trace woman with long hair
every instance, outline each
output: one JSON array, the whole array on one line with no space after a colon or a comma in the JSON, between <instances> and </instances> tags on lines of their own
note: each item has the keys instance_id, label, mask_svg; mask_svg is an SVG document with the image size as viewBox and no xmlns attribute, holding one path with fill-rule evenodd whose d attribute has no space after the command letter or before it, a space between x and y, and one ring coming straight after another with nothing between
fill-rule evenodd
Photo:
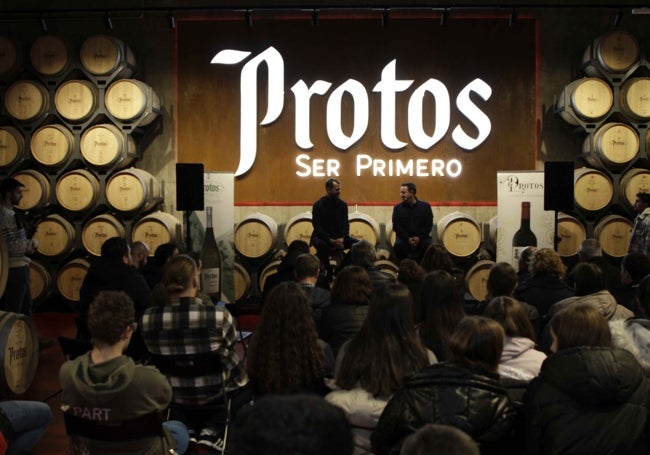
<instances>
[{"instance_id":1,"label":"woman with long hair","mask_svg":"<svg viewBox=\"0 0 650 455\"><path fill-rule=\"evenodd\" d=\"M247 371L257 395L284 393L313 392L324 395L328 390L324 383L324 378L328 372L325 350L329 349L319 339L306 294L296 282L282 282L271 290L263 308L259 324L254 333L248 350ZM328 357L332 358L331 351Z\"/></svg>"},{"instance_id":2,"label":"woman with long hair","mask_svg":"<svg viewBox=\"0 0 650 455\"><path fill-rule=\"evenodd\" d=\"M416 335L412 314L413 301L410 290L401 283L389 284L379 293L374 294L366 320L358 333L342 346L338 356L335 377L337 386L342 389L330 393L326 398L331 402L343 408L354 426L356 453L370 453L369 436L390 396L402 386L405 378L435 361L433 354L427 351Z\"/></svg>"},{"instance_id":3,"label":"woman with long hair","mask_svg":"<svg viewBox=\"0 0 650 455\"><path fill-rule=\"evenodd\" d=\"M419 326L419 335L426 347L433 351L439 361L447 360L447 343L457 324L466 316L463 304L457 290L454 279L447 271L437 270L426 275L422 284L418 311L421 322Z\"/></svg>"}]
</instances>

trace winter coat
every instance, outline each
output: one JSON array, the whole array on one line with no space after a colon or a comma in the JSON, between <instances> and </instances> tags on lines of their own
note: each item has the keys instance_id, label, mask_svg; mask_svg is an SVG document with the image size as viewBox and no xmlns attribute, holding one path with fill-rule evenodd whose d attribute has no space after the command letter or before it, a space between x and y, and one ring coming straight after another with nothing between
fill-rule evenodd
<instances>
[{"instance_id":1,"label":"winter coat","mask_svg":"<svg viewBox=\"0 0 650 455\"><path fill-rule=\"evenodd\" d=\"M447 363L440 363L426 368L407 379L403 389L395 393L387 405L371 438L373 450L379 454L398 453L403 439L428 423L436 423L454 426L467 433L482 446L482 454L495 453L503 454L508 453L507 446L513 441L512 436L518 413L516 408L508 398L506 389L499 383L498 375L481 374L462 367Z\"/></svg>"},{"instance_id":2,"label":"winter coat","mask_svg":"<svg viewBox=\"0 0 650 455\"><path fill-rule=\"evenodd\" d=\"M556 314L564 309L576 304L587 303L591 304L598 308L607 320L626 319L635 316L632 312L626 308L617 304L616 300L610 292L605 290L583 296L576 296L563 299L552 306L547 315L549 320Z\"/></svg>"},{"instance_id":3,"label":"winter coat","mask_svg":"<svg viewBox=\"0 0 650 455\"><path fill-rule=\"evenodd\" d=\"M367 316L368 312L368 306L332 302L332 304L324 308L319 325L319 334L322 339L330 345L335 356L337 355L339 350L344 343L355 335L359 331Z\"/></svg>"},{"instance_id":4,"label":"winter coat","mask_svg":"<svg viewBox=\"0 0 650 455\"><path fill-rule=\"evenodd\" d=\"M632 318L625 320L617 320L609 322L610 330L614 346L628 351L633 354L648 376L650 373L650 320L637 318Z\"/></svg>"},{"instance_id":5,"label":"winter coat","mask_svg":"<svg viewBox=\"0 0 650 455\"><path fill-rule=\"evenodd\" d=\"M546 358L546 354L535 349L535 342L529 338L521 337L506 337L502 354L499 366L499 373L501 377L527 381L531 380L538 375L542 364Z\"/></svg>"},{"instance_id":6,"label":"winter coat","mask_svg":"<svg viewBox=\"0 0 650 455\"><path fill-rule=\"evenodd\" d=\"M521 289L517 289L515 294L518 300L524 301L538 309L540 317L544 318L549 309L554 303L574 295L573 290L567 286L565 282L556 276L550 275L536 275L527 280L526 284Z\"/></svg>"},{"instance_id":7,"label":"winter coat","mask_svg":"<svg viewBox=\"0 0 650 455\"><path fill-rule=\"evenodd\" d=\"M524 397L527 455L545 454L584 455L618 454L635 455L647 454L649 384L639 364L629 352L616 348L594 347L576 347L562 350L548 357L543 365L539 376L532 381Z\"/></svg>"}]
</instances>

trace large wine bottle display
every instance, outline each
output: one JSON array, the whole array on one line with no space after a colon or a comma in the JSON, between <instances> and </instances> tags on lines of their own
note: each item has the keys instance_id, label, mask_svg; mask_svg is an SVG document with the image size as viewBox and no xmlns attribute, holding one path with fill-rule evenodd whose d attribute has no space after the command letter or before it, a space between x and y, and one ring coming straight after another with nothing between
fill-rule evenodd
<instances>
[{"instance_id":1,"label":"large wine bottle display","mask_svg":"<svg viewBox=\"0 0 650 455\"><path fill-rule=\"evenodd\" d=\"M530 227L530 202L521 202L521 218L519 230L514 234L512 242L512 264L516 264L518 262L521 251L528 246L537 246L537 239Z\"/></svg>"},{"instance_id":2,"label":"large wine bottle display","mask_svg":"<svg viewBox=\"0 0 650 455\"><path fill-rule=\"evenodd\" d=\"M215 239L213 226L212 213L212 207L208 206L206 209L206 228L205 237L201 253L202 269L201 273L202 291L210 297L213 301L217 301L221 299L221 271L222 265L221 256Z\"/></svg>"}]
</instances>

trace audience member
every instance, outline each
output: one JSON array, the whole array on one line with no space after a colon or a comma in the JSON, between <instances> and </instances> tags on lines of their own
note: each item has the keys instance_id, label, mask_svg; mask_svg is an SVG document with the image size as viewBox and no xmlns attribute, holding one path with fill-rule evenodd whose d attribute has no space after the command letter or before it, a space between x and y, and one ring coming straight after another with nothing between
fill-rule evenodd
<instances>
[{"instance_id":1,"label":"audience member","mask_svg":"<svg viewBox=\"0 0 650 455\"><path fill-rule=\"evenodd\" d=\"M150 306L158 306L165 305L168 300L167 290L163 281L159 281L153 288L150 295ZM200 286L196 293L196 297L205 305L213 305L215 304L209 296L201 291ZM186 254L194 260L200 277L202 268L202 261L198 252L193 251Z\"/></svg>"},{"instance_id":2,"label":"audience member","mask_svg":"<svg viewBox=\"0 0 650 455\"><path fill-rule=\"evenodd\" d=\"M650 255L650 194L646 192L637 193L634 205L634 209L637 214L634 220L634 225L630 237L630 241L628 249L628 253L641 253L647 256Z\"/></svg>"},{"instance_id":3,"label":"audience member","mask_svg":"<svg viewBox=\"0 0 650 455\"><path fill-rule=\"evenodd\" d=\"M431 232L433 225L433 214L430 204L424 201L420 200L416 197L417 189L414 183L409 182L401 184L400 189L400 197L402 201L394 206L392 216L392 220L393 230L396 235L395 243L393 249L395 256L400 260L409 257L419 262L423 254L432 241Z\"/></svg>"},{"instance_id":4,"label":"audience member","mask_svg":"<svg viewBox=\"0 0 650 455\"><path fill-rule=\"evenodd\" d=\"M548 311L553 304L563 299L574 295L573 291L568 287L564 280L566 272L566 268L558 254L553 250L549 248L536 249L532 256L530 264L531 277L527 281L523 288L516 293L517 300L524 301L533 306L539 311L540 318L544 319Z\"/></svg>"},{"instance_id":5,"label":"audience member","mask_svg":"<svg viewBox=\"0 0 650 455\"><path fill-rule=\"evenodd\" d=\"M599 241L593 238L589 238L581 242L578 253L580 263L585 262L596 264L603 272L603 277L605 281L605 287L613 296L621 290L621 284L620 269L612 265L607 259L603 257L602 248ZM575 284L575 268L573 268L567 277L567 284L573 288Z\"/></svg>"},{"instance_id":6,"label":"audience member","mask_svg":"<svg viewBox=\"0 0 650 455\"><path fill-rule=\"evenodd\" d=\"M263 298L264 300L272 288L284 281L295 281L295 273L294 268L297 257L302 254L310 254L309 244L301 240L293 240L288 246L286 255L282 258L280 263L278 266L276 273L269 275L264 282L263 289Z\"/></svg>"},{"instance_id":7,"label":"audience member","mask_svg":"<svg viewBox=\"0 0 650 455\"><path fill-rule=\"evenodd\" d=\"M167 291L168 301L166 305L147 308L142 318L142 334L146 344L152 354L159 355L180 355L213 354L219 358L225 375L225 388L231 399L234 411L250 400L251 394L245 369L236 352L237 335L232 315L224 308L203 304L196 296L199 285L199 274L194 260L186 255L177 255L172 257L165 263L162 279ZM208 419L204 418L201 406L221 401L222 383L222 374L207 373L190 378L168 375L174 394L174 403L196 407L196 412L184 417L192 431L196 433L200 429L199 438L207 445L217 447L222 443L220 422L222 416L210 415Z\"/></svg>"},{"instance_id":8,"label":"audience member","mask_svg":"<svg viewBox=\"0 0 650 455\"><path fill-rule=\"evenodd\" d=\"M416 313L417 308L419 305L422 283L425 275L424 269L414 260L409 258L405 258L400 262L398 270L397 280L407 286L411 292L415 303L413 307L414 311L414 322L420 322Z\"/></svg>"},{"instance_id":9,"label":"audience member","mask_svg":"<svg viewBox=\"0 0 650 455\"><path fill-rule=\"evenodd\" d=\"M369 275L364 268L357 266L347 266L338 273L332 287L331 296L331 304L323 310L319 331L321 338L328 343L336 356L342 344L359 331L367 316L372 292L372 286Z\"/></svg>"},{"instance_id":10,"label":"audience member","mask_svg":"<svg viewBox=\"0 0 650 455\"><path fill-rule=\"evenodd\" d=\"M135 241L131 246L131 265L138 271L142 272L148 261L149 256L150 252L150 248L145 242L141 241Z\"/></svg>"},{"instance_id":11,"label":"audience member","mask_svg":"<svg viewBox=\"0 0 650 455\"><path fill-rule=\"evenodd\" d=\"M374 294L367 319L359 332L342 346L337 357L336 385L342 389L330 393L326 399L344 409L353 427L356 453L371 453L370 440L370 433L375 427L390 396L402 387L406 377L435 362L435 356L427 350L417 337L412 316L413 299L407 287L400 283L395 283L384 288L383 292Z\"/></svg>"},{"instance_id":12,"label":"audience member","mask_svg":"<svg viewBox=\"0 0 650 455\"><path fill-rule=\"evenodd\" d=\"M131 358L123 354L133 335L137 324L133 302L125 292L101 291L91 303L88 313L88 326L93 346L93 350L62 365L59 376L63 392L61 409L76 416L109 423L133 419L154 412L163 412L170 403L172 391L167 379L154 367L136 365ZM176 447L179 453L185 453L189 440L186 427L179 421L163 422L168 438L146 437L133 441L119 442L88 440L81 443L88 443L89 453L162 453L169 446Z\"/></svg>"},{"instance_id":13,"label":"audience member","mask_svg":"<svg viewBox=\"0 0 650 455\"><path fill-rule=\"evenodd\" d=\"M363 267L367 272L370 278L372 284L373 290L380 290L384 285L395 283L396 280L394 276L389 273L381 271L375 264L376 258L376 251L374 246L368 241L364 239L357 242L351 247L350 257L352 264L358 266Z\"/></svg>"},{"instance_id":14,"label":"audience member","mask_svg":"<svg viewBox=\"0 0 650 455\"><path fill-rule=\"evenodd\" d=\"M180 253L180 251L177 245L173 242L167 242L169 243L162 244L157 247L154 252L154 256L148 260L142 271L145 278L146 282L150 289L153 289L155 285L162 280L163 268L168 259Z\"/></svg>"},{"instance_id":15,"label":"audience member","mask_svg":"<svg viewBox=\"0 0 650 455\"><path fill-rule=\"evenodd\" d=\"M49 406L44 403L36 401L12 400L9 400L0 402L0 429L1 437L7 445L4 449L6 452L0 447L0 453L15 454L29 454L34 447L46 432L52 420L52 413Z\"/></svg>"},{"instance_id":16,"label":"audience member","mask_svg":"<svg viewBox=\"0 0 650 455\"><path fill-rule=\"evenodd\" d=\"M228 452L237 455L351 455L353 448L350 426L342 411L319 397L311 395L270 395L257 400L254 404L243 409L237 414L233 422Z\"/></svg>"},{"instance_id":17,"label":"audience member","mask_svg":"<svg viewBox=\"0 0 650 455\"><path fill-rule=\"evenodd\" d=\"M269 294L263 308L259 324L254 332L248 349L247 364L247 371L256 396L268 394L309 392L324 395L329 391L324 382L324 377L333 375L334 357L328 345L319 338L306 295L302 290L300 285L294 282L283 282L276 286Z\"/></svg>"},{"instance_id":18,"label":"audience member","mask_svg":"<svg viewBox=\"0 0 650 455\"><path fill-rule=\"evenodd\" d=\"M628 253L623 259L621 263L620 276L622 287L615 296L617 303L624 306L632 311L636 313L637 310L634 305L639 283L644 277L650 274L650 258L642 253Z\"/></svg>"},{"instance_id":19,"label":"audience member","mask_svg":"<svg viewBox=\"0 0 650 455\"><path fill-rule=\"evenodd\" d=\"M553 354L543 363L540 375L531 382L524 398L526 433L526 451L527 455L580 453L585 454L647 454L649 433L648 412L649 383L642 369L632 354L625 350L612 347L612 341L607 321L598 309L588 304L575 304L558 313L550 322Z\"/></svg>"},{"instance_id":20,"label":"audience member","mask_svg":"<svg viewBox=\"0 0 650 455\"><path fill-rule=\"evenodd\" d=\"M445 247L445 246L439 243L435 243L430 245L425 251L423 256L419 263L424 270L425 274L431 272L438 270L444 270L453 276L458 290L458 294L462 299L465 293L464 272L460 268L455 267L451 256Z\"/></svg>"},{"instance_id":21,"label":"audience member","mask_svg":"<svg viewBox=\"0 0 650 455\"><path fill-rule=\"evenodd\" d=\"M330 291L316 286L320 273L321 266L320 261L316 256L309 254L302 254L296 259L295 266L295 280L305 292L308 298L309 305L316 324L319 324L322 315L323 309L327 307L330 303Z\"/></svg>"},{"instance_id":22,"label":"audience member","mask_svg":"<svg viewBox=\"0 0 650 455\"><path fill-rule=\"evenodd\" d=\"M455 329L449 341L449 361L430 366L407 378L403 387L393 395L383 412L371 439L375 454L386 454L398 450L405 438L428 423L436 423L454 426L465 432L481 445L481 454L499 454L518 453L513 435L514 426L518 418L516 409L509 399L506 390L500 385L497 370L504 342L504 331L498 323L491 319L478 316L469 316L462 320Z\"/></svg>"},{"instance_id":23,"label":"audience member","mask_svg":"<svg viewBox=\"0 0 650 455\"><path fill-rule=\"evenodd\" d=\"M537 249L535 246L528 246L521 250L518 261L517 278L518 285L517 286L517 293L521 289L523 289L528 280L531 276L530 267L531 258ZM519 298L516 293L516 298Z\"/></svg>"},{"instance_id":24,"label":"audience member","mask_svg":"<svg viewBox=\"0 0 650 455\"><path fill-rule=\"evenodd\" d=\"M405 439L399 455L480 455L480 450L478 445L469 435L454 427L446 425L432 424L427 424Z\"/></svg>"},{"instance_id":25,"label":"audience member","mask_svg":"<svg viewBox=\"0 0 650 455\"><path fill-rule=\"evenodd\" d=\"M433 352L439 361L447 360L447 353L448 342L457 325L466 316L463 304L458 294L454 279L449 273L443 270L437 270L426 275L422 284L419 309L416 313L421 321L419 325L419 335L425 346Z\"/></svg>"},{"instance_id":26,"label":"audience member","mask_svg":"<svg viewBox=\"0 0 650 455\"><path fill-rule=\"evenodd\" d=\"M503 328L506 336L503 350L499 364L499 376L518 380L529 381L538 375L542 364L546 357L545 353L535 349L536 333L524 308L516 299L506 296L502 296L492 299L485 309L484 315L497 321Z\"/></svg>"}]
</instances>

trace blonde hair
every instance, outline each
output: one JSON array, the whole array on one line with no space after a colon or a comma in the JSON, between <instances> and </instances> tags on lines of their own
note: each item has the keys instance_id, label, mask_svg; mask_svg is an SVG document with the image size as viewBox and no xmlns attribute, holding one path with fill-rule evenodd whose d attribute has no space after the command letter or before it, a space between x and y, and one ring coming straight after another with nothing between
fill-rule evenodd
<instances>
[{"instance_id":1,"label":"blonde hair","mask_svg":"<svg viewBox=\"0 0 650 455\"><path fill-rule=\"evenodd\" d=\"M540 275L551 275L562 279L565 275L567 270L560 257L555 251L549 248L543 248L535 251L531 259L530 266L530 271L533 276Z\"/></svg>"},{"instance_id":2,"label":"blonde hair","mask_svg":"<svg viewBox=\"0 0 650 455\"><path fill-rule=\"evenodd\" d=\"M180 254L170 258L164 265L162 281L168 294L176 294L190 288L192 284L192 279L197 275L197 266L195 262L190 256L184 254Z\"/></svg>"}]
</instances>

